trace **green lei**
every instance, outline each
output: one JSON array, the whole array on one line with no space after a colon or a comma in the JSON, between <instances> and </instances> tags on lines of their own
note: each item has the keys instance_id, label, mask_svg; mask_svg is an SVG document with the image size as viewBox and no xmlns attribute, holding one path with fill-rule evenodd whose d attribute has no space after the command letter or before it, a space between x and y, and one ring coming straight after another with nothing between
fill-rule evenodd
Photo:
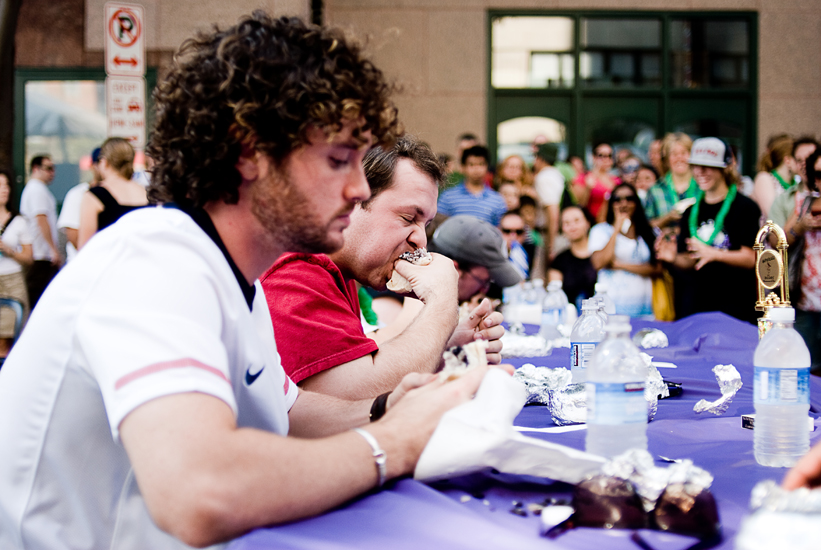
<instances>
[{"instance_id":1,"label":"green lei","mask_svg":"<svg viewBox=\"0 0 821 550\"><path fill-rule=\"evenodd\" d=\"M358 290L358 296L362 313L367 323L373 326L377 326L378 322L378 317L372 307L372 298L368 292L362 286Z\"/></svg>"},{"instance_id":2,"label":"green lei","mask_svg":"<svg viewBox=\"0 0 821 550\"><path fill-rule=\"evenodd\" d=\"M791 186L792 184L785 181L776 170L773 170L773 171L769 173L778 181L784 190L788 190Z\"/></svg>"},{"instance_id":3,"label":"green lei","mask_svg":"<svg viewBox=\"0 0 821 550\"><path fill-rule=\"evenodd\" d=\"M663 179L665 183L664 189L667 200L671 205L676 203L680 200L679 195L675 189L672 179L672 173L668 172ZM691 176L690 184L687 190L684 194L685 198L697 185L695 178Z\"/></svg>"},{"instance_id":4,"label":"green lei","mask_svg":"<svg viewBox=\"0 0 821 550\"><path fill-rule=\"evenodd\" d=\"M713 231L711 236L706 241L700 238L697 233L698 214L700 205L705 195L704 191L699 191L696 202L691 209L689 221L690 236L698 239L705 244L711 246L716 236L722 230L726 216L737 194L737 186L731 183L728 193L725 198L723 204L716 217Z\"/></svg>"}]
</instances>

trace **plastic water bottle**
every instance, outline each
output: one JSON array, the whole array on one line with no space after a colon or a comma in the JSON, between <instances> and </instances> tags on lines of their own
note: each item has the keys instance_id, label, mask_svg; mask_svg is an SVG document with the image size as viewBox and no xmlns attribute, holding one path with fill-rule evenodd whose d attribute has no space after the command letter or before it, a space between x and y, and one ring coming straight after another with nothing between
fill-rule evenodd
<instances>
[{"instance_id":1,"label":"plastic water bottle","mask_svg":"<svg viewBox=\"0 0 821 550\"><path fill-rule=\"evenodd\" d=\"M754 401L756 414L754 429L754 456L759 465L775 467L790 467L809 450L808 410L809 403L810 354L802 337L793 328L795 313L793 308L773 307L769 316L773 324L758 344L754 357L755 376L754 381Z\"/></svg>"},{"instance_id":2,"label":"plastic water bottle","mask_svg":"<svg viewBox=\"0 0 821 550\"><path fill-rule=\"evenodd\" d=\"M557 326L564 324L568 300L562 289L562 281L554 280L549 283L547 289L547 293L544 297L542 304L540 330L539 334L547 340L552 340L561 336Z\"/></svg>"},{"instance_id":3,"label":"plastic water bottle","mask_svg":"<svg viewBox=\"0 0 821 550\"><path fill-rule=\"evenodd\" d=\"M597 346L604 338L604 321L598 314L598 306L595 300L590 299L583 302L582 307L582 314L573 326L570 338L571 342L571 353L570 358L572 378L572 383L584 383L586 379L586 373L591 363L593 354Z\"/></svg>"},{"instance_id":4,"label":"plastic water bottle","mask_svg":"<svg viewBox=\"0 0 821 550\"><path fill-rule=\"evenodd\" d=\"M604 302L604 310L607 315L612 315L616 313L615 304L612 299L608 294L608 287L606 283L596 283L594 288L595 290L594 298L601 298Z\"/></svg>"},{"instance_id":5,"label":"plastic water bottle","mask_svg":"<svg viewBox=\"0 0 821 550\"><path fill-rule=\"evenodd\" d=\"M522 294L522 287L518 284L503 289L503 313L505 321L511 325L518 322L521 322L520 307L523 299Z\"/></svg>"},{"instance_id":6,"label":"plastic water bottle","mask_svg":"<svg viewBox=\"0 0 821 550\"><path fill-rule=\"evenodd\" d=\"M646 431L648 415L648 406L643 393L648 372L641 358L639 350L630 339L629 316L610 315L605 329L606 337L597 347L587 371L586 389L587 409L586 451L605 457L612 457L631 449L647 449Z\"/></svg>"}]
</instances>

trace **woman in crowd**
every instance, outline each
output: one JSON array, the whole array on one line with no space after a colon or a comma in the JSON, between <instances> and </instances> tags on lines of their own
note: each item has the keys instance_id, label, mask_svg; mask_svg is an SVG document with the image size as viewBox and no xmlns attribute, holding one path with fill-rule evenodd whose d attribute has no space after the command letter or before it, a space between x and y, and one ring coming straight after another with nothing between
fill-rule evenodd
<instances>
[{"instance_id":1,"label":"woman in crowd","mask_svg":"<svg viewBox=\"0 0 821 550\"><path fill-rule=\"evenodd\" d=\"M613 148L609 143L599 142L593 148L593 169L586 174L579 175L574 182L573 188L578 204L585 206L597 221L604 221L605 211L602 207L605 203L611 192L620 182L619 178L611 175L610 171L613 166Z\"/></svg>"},{"instance_id":2,"label":"woman in crowd","mask_svg":"<svg viewBox=\"0 0 821 550\"><path fill-rule=\"evenodd\" d=\"M504 200L508 211L519 209L520 203L520 195L518 187L513 182L505 181L498 186L498 191Z\"/></svg>"},{"instance_id":3,"label":"woman in crowd","mask_svg":"<svg viewBox=\"0 0 821 550\"><path fill-rule=\"evenodd\" d=\"M653 227L661 228L677 224L681 218L683 209L673 208L680 201L686 199L693 199L699 190L688 162L693 142L687 134L677 132L666 135L662 143L662 162L664 175L657 184L650 188L646 202L646 215Z\"/></svg>"},{"instance_id":4,"label":"woman in crowd","mask_svg":"<svg viewBox=\"0 0 821 550\"><path fill-rule=\"evenodd\" d=\"M523 158L519 155L510 155L503 160L497 168L494 186L498 191L503 183L510 182L516 186L519 196L529 196L536 198L536 192L533 183L533 178Z\"/></svg>"},{"instance_id":5,"label":"woman in crowd","mask_svg":"<svg viewBox=\"0 0 821 550\"><path fill-rule=\"evenodd\" d=\"M644 207L646 205L649 195L649 189L658 181L659 177L658 172L650 165L641 163L636 174L635 186Z\"/></svg>"},{"instance_id":6,"label":"woman in crowd","mask_svg":"<svg viewBox=\"0 0 821 550\"><path fill-rule=\"evenodd\" d=\"M147 205L147 197L145 187L131 179L133 172L134 150L128 142L121 138L108 138L101 147L99 170L102 177L101 184L91 189L84 195L81 207L81 216L78 239L78 248L81 248L97 232L112 224L124 214Z\"/></svg>"},{"instance_id":7,"label":"woman in crowd","mask_svg":"<svg viewBox=\"0 0 821 550\"><path fill-rule=\"evenodd\" d=\"M613 190L608 204L606 222L598 224L590 230L589 246L592 266L598 270L598 282L606 283L618 314L634 317L649 317L653 315L652 300L652 277L661 274L661 265L657 262L653 246L655 238L652 227L648 223L635 188L628 184L620 184Z\"/></svg>"},{"instance_id":8,"label":"woman in crowd","mask_svg":"<svg viewBox=\"0 0 821 550\"><path fill-rule=\"evenodd\" d=\"M806 185L795 193L795 209L783 227L791 244L801 243L802 249L800 253L793 247L790 252L800 264L800 268L790 282L790 297L796 312L795 327L805 340L810 351L812 363L812 373L821 375L821 198L818 197L821 180L821 151L815 150L805 160L806 174Z\"/></svg>"},{"instance_id":9,"label":"woman in crowd","mask_svg":"<svg viewBox=\"0 0 821 550\"><path fill-rule=\"evenodd\" d=\"M23 269L33 263L32 239L28 229L28 221L15 210L11 184L11 173L0 170L0 254L0 296L15 299L23 305L25 318L28 311L28 298ZM15 315L6 309L0 310L0 358L5 358L9 353L14 335Z\"/></svg>"},{"instance_id":10,"label":"woman in crowd","mask_svg":"<svg viewBox=\"0 0 821 550\"><path fill-rule=\"evenodd\" d=\"M561 214L561 233L570 243L570 248L558 254L552 263L548 275L549 280L563 280L563 289L570 303L574 303L580 310L581 301L594 296L597 273L590 260L590 251L588 245L588 236L593 220L592 216L581 207L574 205L563 208Z\"/></svg>"},{"instance_id":11,"label":"woman in crowd","mask_svg":"<svg viewBox=\"0 0 821 550\"><path fill-rule=\"evenodd\" d=\"M686 210L682 218L681 229L677 242L673 235L667 234L656 241L657 257L693 275L685 283L675 275L676 293L685 292L690 299L677 301L677 316L681 317L691 313L720 311L744 321L755 323L756 315L753 305L756 290L754 243L759 227L760 210L754 201L742 195L738 190L739 175L732 169L732 155L727 144L715 137L698 139L694 142L689 162L692 166L699 190L696 203ZM692 308L688 311L679 311L679 304L687 304Z\"/></svg>"},{"instance_id":12,"label":"woman in crowd","mask_svg":"<svg viewBox=\"0 0 821 550\"><path fill-rule=\"evenodd\" d=\"M767 149L759 161L759 173L755 176L753 192L751 197L758 205L765 220L769 214L770 208L775 198L786 191L794 184L795 168L795 162L792 156L793 140L787 133L771 137L768 142Z\"/></svg>"}]
</instances>

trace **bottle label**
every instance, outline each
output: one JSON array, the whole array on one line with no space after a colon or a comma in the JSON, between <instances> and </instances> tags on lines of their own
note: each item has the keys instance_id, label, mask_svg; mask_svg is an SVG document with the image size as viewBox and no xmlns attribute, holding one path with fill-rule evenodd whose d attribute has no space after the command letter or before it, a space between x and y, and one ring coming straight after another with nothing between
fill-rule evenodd
<instances>
[{"instance_id":1,"label":"bottle label","mask_svg":"<svg viewBox=\"0 0 821 550\"><path fill-rule=\"evenodd\" d=\"M614 383L586 382L587 418L587 423L602 425L619 425L633 423L646 423L648 418L647 407L647 402L644 397L645 382Z\"/></svg>"},{"instance_id":2,"label":"bottle label","mask_svg":"<svg viewBox=\"0 0 821 550\"><path fill-rule=\"evenodd\" d=\"M571 345L571 369L584 369L588 368L597 344L599 342L573 342Z\"/></svg>"},{"instance_id":3,"label":"bottle label","mask_svg":"<svg viewBox=\"0 0 821 550\"><path fill-rule=\"evenodd\" d=\"M809 404L809 394L810 368L790 369L760 367L756 366L754 382L754 403L766 405L795 404Z\"/></svg>"}]
</instances>

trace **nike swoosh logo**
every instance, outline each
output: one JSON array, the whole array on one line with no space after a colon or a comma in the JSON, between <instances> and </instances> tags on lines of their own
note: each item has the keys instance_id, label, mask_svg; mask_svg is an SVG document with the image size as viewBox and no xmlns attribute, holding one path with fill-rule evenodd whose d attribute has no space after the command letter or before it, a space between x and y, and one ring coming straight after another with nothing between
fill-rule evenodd
<instances>
[{"instance_id":1,"label":"nike swoosh logo","mask_svg":"<svg viewBox=\"0 0 821 550\"><path fill-rule=\"evenodd\" d=\"M251 368L249 367L245 375L245 379L246 385L250 386L261 374L264 370L264 365L257 373L253 374L251 372Z\"/></svg>"}]
</instances>

